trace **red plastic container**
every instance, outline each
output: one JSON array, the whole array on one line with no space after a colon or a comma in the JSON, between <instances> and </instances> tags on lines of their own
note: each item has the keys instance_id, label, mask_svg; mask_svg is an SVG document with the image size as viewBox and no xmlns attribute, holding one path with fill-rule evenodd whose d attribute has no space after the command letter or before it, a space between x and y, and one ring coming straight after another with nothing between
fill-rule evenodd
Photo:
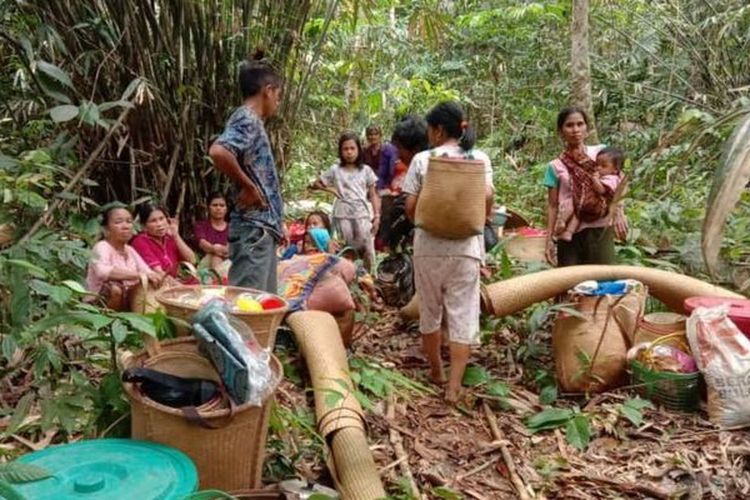
<instances>
[{"instance_id":1,"label":"red plastic container","mask_svg":"<svg viewBox=\"0 0 750 500\"><path fill-rule=\"evenodd\" d=\"M729 317L742 332L750 339L750 300L746 299L733 299L717 297L707 297L699 296L686 299L684 303L684 308L688 314L698 307L715 307L719 305L727 305L729 308Z\"/></svg>"}]
</instances>

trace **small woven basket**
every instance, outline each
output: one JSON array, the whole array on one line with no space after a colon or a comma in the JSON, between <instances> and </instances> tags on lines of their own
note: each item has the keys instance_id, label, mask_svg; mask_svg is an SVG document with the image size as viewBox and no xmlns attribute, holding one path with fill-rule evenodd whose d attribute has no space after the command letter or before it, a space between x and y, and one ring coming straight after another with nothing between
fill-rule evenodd
<instances>
[{"instance_id":1,"label":"small woven basket","mask_svg":"<svg viewBox=\"0 0 750 500\"><path fill-rule=\"evenodd\" d=\"M169 316L183 320L188 323L199 308L182 302L179 297L203 290L222 290L224 298L233 303L237 296L244 293L257 294L266 293L255 289L228 286L188 285L174 287L159 291L156 295L156 299L164 308ZM232 312L233 316L247 324L253 332L261 347L273 349L277 330L288 310L288 304L282 298L278 297L285 305L280 308L257 312ZM185 328L178 325L177 332L178 336L188 335L189 331Z\"/></svg>"},{"instance_id":2,"label":"small woven basket","mask_svg":"<svg viewBox=\"0 0 750 500\"><path fill-rule=\"evenodd\" d=\"M630 363L631 380L641 396L663 406L668 410L689 412L698 410L700 402L700 371L691 374L652 370L639 361L634 359ZM678 332L663 336L652 342L648 349L660 344L669 344L671 340L677 339L684 336L684 332Z\"/></svg>"}]
</instances>

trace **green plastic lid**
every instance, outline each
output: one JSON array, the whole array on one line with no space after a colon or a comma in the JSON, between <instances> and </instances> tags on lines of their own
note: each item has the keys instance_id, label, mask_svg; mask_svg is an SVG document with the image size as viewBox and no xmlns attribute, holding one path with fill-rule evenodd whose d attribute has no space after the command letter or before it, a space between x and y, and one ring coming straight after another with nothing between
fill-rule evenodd
<instances>
[{"instance_id":1,"label":"green plastic lid","mask_svg":"<svg viewBox=\"0 0 750 500\"><path fill-rule=\"evenodd\" d=\"M196 491L198 484L198 478L195 466L188 456L176 449L150 442L124 439L101 439L80 442L52 447L20 457L19 462L36 465L45 469L55 476L40 481L14 485L15 489L29 499L83 499L87 500L102 499L127 498L142 500L156 500L179 499Z\"/></svg>"}]
</instances>

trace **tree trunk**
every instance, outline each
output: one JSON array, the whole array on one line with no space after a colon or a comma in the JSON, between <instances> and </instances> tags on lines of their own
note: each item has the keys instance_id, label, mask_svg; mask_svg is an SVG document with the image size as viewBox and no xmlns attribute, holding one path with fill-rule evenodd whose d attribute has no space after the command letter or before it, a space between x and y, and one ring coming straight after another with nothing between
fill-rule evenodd
<instances>
[{"instance_id":1,"label":"tree trunk","mask_svg":"<svg viewBox=\"0 0 750 500\"><path fill-rule=\"evenodd\" d=\"M597 144L598 140L592 102L591 78L588 37L589 25L588 19L589 7L589 0L573 0L571 35L572 44L571 51L572 82L571 99L573 104L585 110L589 118L589 140Z\"/></svg>"}]
</instances>

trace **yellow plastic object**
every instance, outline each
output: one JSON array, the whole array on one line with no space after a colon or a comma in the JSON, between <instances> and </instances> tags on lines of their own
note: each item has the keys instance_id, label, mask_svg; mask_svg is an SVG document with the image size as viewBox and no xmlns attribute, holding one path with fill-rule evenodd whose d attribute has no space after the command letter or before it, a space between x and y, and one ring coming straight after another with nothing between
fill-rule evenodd
<instances>
[{"instance_id":1,"label":"yellow plastic object","mask_svg":"<svg viewBox=\"0 0 750 500\"><path fill-rule=\"evenodd\" d=\"M235 301L235 307L241 312L260 312L264 310L260 302L253 297L248 295L242 294Z\"/></svg>"}]
</instances>

